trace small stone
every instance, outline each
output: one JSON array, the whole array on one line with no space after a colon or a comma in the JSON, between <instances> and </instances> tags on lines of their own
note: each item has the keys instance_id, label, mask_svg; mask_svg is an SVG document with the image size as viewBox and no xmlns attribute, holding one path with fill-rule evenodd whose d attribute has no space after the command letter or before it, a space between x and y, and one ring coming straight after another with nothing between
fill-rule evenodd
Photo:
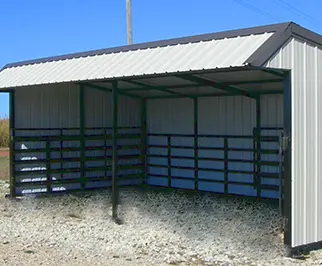
<instances>
[{"instance_id":1,"label":"small stone","mask_svg":"<svg viewBox=\"0 0 322 266\"><path fill-rule=\"evenodd\" d=\"M119 256L115 255L113 255L113 258L121 258Z\"/></svg>"},{"instance_id":2,"label":"small stone","mask_svg":"<svg viewBox=\"0 0 322 266\"><path fill-rule=\"evenodd\" d=\"M6 245L10 243L9 241L5 241L4 240L3 245Z\"/></svg>"}]
</instances>

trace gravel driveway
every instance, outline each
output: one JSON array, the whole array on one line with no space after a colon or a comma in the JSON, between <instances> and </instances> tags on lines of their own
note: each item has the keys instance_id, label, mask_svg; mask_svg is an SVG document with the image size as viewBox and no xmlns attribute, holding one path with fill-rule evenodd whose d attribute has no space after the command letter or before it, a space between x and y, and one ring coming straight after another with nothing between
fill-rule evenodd
<instances>
[{"instance_id":1,"label":"gravel driveway","mask_svg":"<svg viewBox=\"0 0 322 266\"><path fill-rule=\"evenodd\" d=\"M64 195L40 198L28 197L18 200L5 199L4 195L8 192L8 184L0 180L0 240L0 265L7 265L199 265L320 265L322 261L322 252L312 252L307 260L303 261L285 258L281 229L281 223L276 206L264 202L252 203L246 200L213 197L212 194L199 196L176 192L170 193L151 191L142 191L132 188L121 189L120 205L119 211L123 224L118 225L111 221L110 191L94 192L84 194Z\"/></svg>"}]
</instances>

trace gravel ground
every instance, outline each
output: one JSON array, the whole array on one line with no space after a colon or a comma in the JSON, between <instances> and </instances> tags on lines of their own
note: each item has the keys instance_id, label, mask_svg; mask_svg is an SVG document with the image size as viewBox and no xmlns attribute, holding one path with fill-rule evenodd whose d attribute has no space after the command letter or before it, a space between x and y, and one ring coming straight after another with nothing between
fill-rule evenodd
<instances>
[{"instance_id":1,"label":"gravel ground","mask_svg":"<svg viewBox=\"0 0 322 266\"><path fill-rule=\"evenodd\" d=\"M271 204L230 198L220 198L205 194L200 196L177 192L169 193L125 188L121 190L119 214L123 224L117 225L111 219L110 191L79 194L40 198L28 197L14 200L3 197L8 191L8 184L0 180L0 255L0 265L318 265L322 264L322 252L312 252L305 261L289 259L285 257L281 228L282 221L279 217L277 208Z\"/></svg>"}]
</instances>

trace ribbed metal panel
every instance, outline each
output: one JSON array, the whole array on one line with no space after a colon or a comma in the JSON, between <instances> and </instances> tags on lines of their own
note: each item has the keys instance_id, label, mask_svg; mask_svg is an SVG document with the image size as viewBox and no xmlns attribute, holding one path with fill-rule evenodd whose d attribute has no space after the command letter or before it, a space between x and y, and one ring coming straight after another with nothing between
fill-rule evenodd
<instances>
[{"instance_id":1,"label":"ribbed metal panel","mask_svg":"<svg viewBox=\"0 0 322 266\"><path fill-rule=\"evenodd\" d=\"M27 65L5 69L0 73L0 88L6 88L39 84L44 84L85 80L91 80L117 77L134 76L148 74L207 69L240 66L274 33L265 33L263 34L253 35L192 43L130 51L78 58L35 64Z\"/></svg>"},{"instance_id":2,"label":"ribbed metal panel","mask_svg":"<svg viewBox=\"0 0 322 266\"><path fill-rule=\"evenodd\" d=\"M85 88L85 127L113 127L112 114L112 96L110 92L106 92L91 88ZM119 119L118 123L120 127L140 126L140 120L141 116L140 111L140 102L139 100L124 96L119 96L118 103L118 114Z\"/></svg>"},{"instance_id":3,"label":"ribbed metal panel","mask_svg":"<svg viewBox=\"0 0 322 266\"><path fill-rule=\"evenodd\" d=\"M26 88L16 89L15 112L15 127L20 128L56 128L79 127L79 95L78 86L73 84L54 84L52 85L31 87L26 90Z\"/></svg>"},{"instance_id":4,"label":"ribbed metal panel","mask_svg":"<svg viewBox=\"0 0 322 266\"><path fill-rule=\"evenodd\" d=\"M253 130L256 125L256 100L240 96L234 97L222 97L200 98L198 102L198 134L203 135L218 135L253 136ZM172 99L170 100L154 100L148 101L147 117L148 133L157 134L194 134L194 128L193 99ZM277 95L262 96L262 104L261 109L263 124L267 127L281 126L282 121L277 112L283 108L282 96ZM175 180L171 182L172 186L193 189L194 185L194 170L171 168L171 176L191 178L191 181ZM167 168L150 167L148 180L149 184L167 186L167 178L153 177L153 175L168 175ZM168 153L167 148L148 148L148 154L161 155L160 157L155 156L149 159L149 163L159 165L168 166L167 158L161 158ZM256 196L257 190L251 186L230 184L228 193L244 195ZM253 139L232 138L227 141L230 148L236 148L253 149ZM200 137L198 141L200 147L224 147L224 138ZM224 184L199 181L199 190L224 193ZM254 175L250 174L229 173L228 180L232 182L240 182L246 184L252 184ZM224 173L213 171L198 170L198 176L202 179L224 181ZM199 160L198 164L199 168L224 169L224 162L220 161ZM253 172L253 164L232 162L228 164L228 170ZM194 146L194 137L171 137L172 145ZM244 160L253 160L254 152L233 152L229 154L229 159ZM198 153L201 158L223 158L223 151L213 151L199 149ZM194 157L194 149L176 149L171 149L171 156L185 156ZM172 166L194 167L194 161L190 159L171 159ZM167 145L167 136L151 136L148 140L149 145ZM262 197L278 198L278 193L274 191L262 190ZM268 173L278 173L277 167L271 166L265 166L262 170ZM274 181L263 178L263 184L278 185L278 181ZM277 155L267 155L264 160L278 161ZM269 143L266 148L277 149L276 144ZM270 132L276 136L278 132Z\"/></svg>"},{"instance_id":5,"label":"ribbed metal panel","mask_svg":"<svg viewBox=\"0 0 322 266\"><path fill-rule=\"evenodd\" d=\"M320 174L322 170L320 164L322 152L322 144L320 137L322 126L322 115L321 104L322 96L321 92L322 86L322 49L313 45L296 39L292 39L282 48L272 60L268 62L267 66L292 69L292 173L292 247L313 243L322 240L322 230L320 225L322 218L322 196L321 198L322 185Z\"/></svg>"}]
</instances>

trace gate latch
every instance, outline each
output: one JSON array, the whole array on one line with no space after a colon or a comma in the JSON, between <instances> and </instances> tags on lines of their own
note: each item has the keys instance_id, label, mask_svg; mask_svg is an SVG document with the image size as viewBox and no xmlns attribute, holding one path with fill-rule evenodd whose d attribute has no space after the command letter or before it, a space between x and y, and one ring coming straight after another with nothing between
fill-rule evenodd
<instances>
[{"instance_id":1,"label":"gate latch","mask_svg":"<svg viewBox=\"0 0 322 266\"><path fill-rule=\"evenodd\" d=\"M289 148L290 138L289 136L282 136L281 139L281 144L280 144L283 151L284 151Z\"/></svg>"}]
</instances>

